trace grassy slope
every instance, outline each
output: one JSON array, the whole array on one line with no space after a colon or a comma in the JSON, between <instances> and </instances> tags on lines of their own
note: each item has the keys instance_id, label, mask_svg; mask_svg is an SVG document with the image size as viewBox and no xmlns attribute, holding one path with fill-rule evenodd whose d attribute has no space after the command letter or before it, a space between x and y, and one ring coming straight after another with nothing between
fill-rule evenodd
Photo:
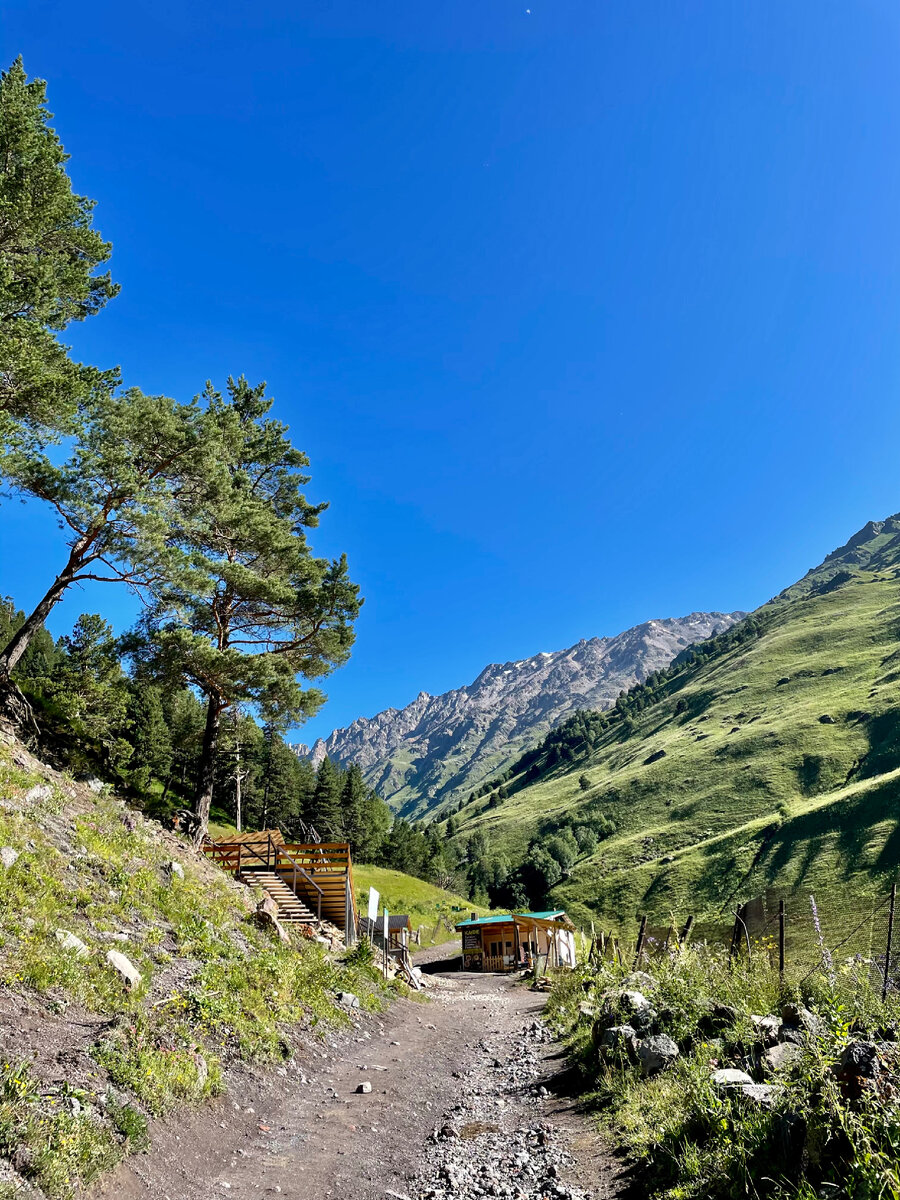
<instances>
[{"instance_id":1,"label":"grassy slope","mask_svg":"<svg viewBox=\"0 0 900 1200\"><path fill-rule=\"evenodd\" d=\"M884 892L900 863L896 815L900 798L900 711L897 706L900 671L900 591L895 564L900 556L895 526L827 563L762 610L771 622L765 635L669 682L660 700L637 717L631 737L611 728L590 758L570 772L537 783L463 825L464 836L483 826L495 844L520 853L542 819L574 815L583 808L603 811L615 821L618 830L557 889L554 897L582 920L596 913L607 923L628 926L645 910L664 920L672 910L712 917L772 885L789 895L819 890L834 913L858 911L872 891ZM582 794L576 780L586 770L592 789ZM828 582L839 568L852 577ZM687 711L676 713L677 700L687 701ZM665 756L650 764L646 760L662 750ZM836 723L819 722L827 713Z\"/></svg>"},{"instance_id":2,"label":"grassy slope","mask_svg":"<svg viewBox=\"0 0 900 1200\"><path fill-rule=\"evenodd\" d=\"M317 943L280 944L251 920L253 896L173 836L127 809L119 799L100 796L41 765L22 747L0 733L0 845L18 852L12 865L0 868L0 1017L12 1036L0 1045L0 1161L15 1158L23 1174L51 1197L65 1198L125 1154L144 1145L148 1118L224 1090L232 1064L278 1062L291 1055L297 1034L347 1020L334 999L337 989L353 990L370 1009L382 1003L376 983L365 970L337 963ZM140 984L128 991L105 957L110 948L124 953L143 974ZM87 949L82 955L60 942L61 930L76 935ZM0 1197L19 1193L0 1176ZM169 870L173 860L183 865L183 880ZM58 1084L62 1058L66 1062L66 1083ZM70 1096L80 1101L73 1114Z\"/></svg>"},{"instance_id":3,"label":"grassy slope","mask_svg":"<svg viewBox=\"0 0 900 1200\"><path fill-rule=\"evenodd\" d=\"M487 910L462 897L419 879L391 869L364 865L354 865L353 871L358 909L365 916L369 888L374 886L380 894L382 908L386 906L391 914L410 914L413 931L422 924L422 947L436 945L453 939L457 936L453 930L454 923L475 911L484 914Z\"/></svg>"}]
</instances>

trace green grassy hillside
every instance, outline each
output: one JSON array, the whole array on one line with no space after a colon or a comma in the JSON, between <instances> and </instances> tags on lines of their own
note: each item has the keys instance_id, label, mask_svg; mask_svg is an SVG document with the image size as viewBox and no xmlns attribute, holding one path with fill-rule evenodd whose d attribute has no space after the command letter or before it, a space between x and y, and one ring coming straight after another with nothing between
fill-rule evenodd
<instances>
[{"instance_id":1,"label":"green grassy hillside","mask_svg":"<svg viewBox=\"0 0 900 1200\"><path fill-rule=\"evenodd\" d=\"M476 910L483 915L487 910L458 895L396 870L366 865L354 865L353 872L358 911L365 916L369 889L374 886L380 894L382 907L387 906L389 913L410 915L413 931L422 926L422 948L452 940L457 936L453 930L454 924Z\"/></svg>"},{"instance_id":2,"label":"green grassy hillside","mask_svg":"<svg viewBox=\"0 0 900 1200\"><path fill-rule=\"evenodd\" d=\"M552 896L582 920L594 914L610 925L630 926L642 911L664 920L672 910L710 918L733 910L734 904L774 886L790 897L818 891L837 915L851 915L888 887L900 862L900 550L900 517L868 526L802 580L757 612L748 641L728 639L642 693L643 698L587 741L577 738L534 763L508 786L512 794L497 807L462 815L461 838L483 829L490 845L510 858L521 858L534 834L604 815L615 823L616 832L574 867ZM591 785L583 791L577 780L584 774Z\"/></svg>"}]
</instances>

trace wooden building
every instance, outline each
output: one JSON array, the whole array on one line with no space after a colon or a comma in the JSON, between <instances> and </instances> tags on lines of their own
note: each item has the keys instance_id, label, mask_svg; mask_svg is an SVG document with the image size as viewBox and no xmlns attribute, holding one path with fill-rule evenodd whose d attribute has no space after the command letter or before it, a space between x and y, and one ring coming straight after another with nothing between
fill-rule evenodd
<instances>
[{"instance_id":1,"label":"wooden building","mask_svg":"<svg viewBox=\"0 0 900 1200\"><path fill-rule=\"evenodd\" d=\"M412 927L409 915L395 914L389 914L388 923L389 949L398 949L405 945L409 945L412 939ZM358 921L358 935L367 937L379 946L383 945L383 930L384 926L383 917L378 917L371 921L368 917L360 917ZM402 935L405 929L407 938Z\"/></svg>"},{"instance_id":2,"label":"wooden building","mask_svg":"<svg viewBox=\"0 0 900 1200\"><path fill-rule=\"evenodd\" d=\"M462 935L463 970L501 972L532 966L539 956L546 956L549 967L574 966L576 961L574 925L562 909L543 912L522 912L479 917L475 914L455 927Z\"/></svg>"}]
</instances>

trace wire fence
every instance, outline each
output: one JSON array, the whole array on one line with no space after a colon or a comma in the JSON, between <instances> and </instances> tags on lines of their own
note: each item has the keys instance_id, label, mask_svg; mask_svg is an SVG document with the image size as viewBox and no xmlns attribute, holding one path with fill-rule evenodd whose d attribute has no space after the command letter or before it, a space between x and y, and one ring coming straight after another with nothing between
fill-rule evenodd
<instances>
[{"instance_id":1,"label":"wire fence","mask_svg":"<svg viewBox=\"0 0 900 1200\"><path fill-rule=\"evenodd\" d=\"M883 996L900 992L900 931L896 927L900 916L897 912L897 884L884 893L857 897L854 904L820 911L814 895L785 897L772 889L737 906L729 920L696 922L692 916L682 923L672 920L667 926L653 925L643 916L635 940L592 930L588 958L613 958L626 965L638 966L670 953L690 941L726 947L731 958L765 962L789 982L800 984L817 973L833 979L843 975L881 990Z\"/></svg>"}]
</instances>

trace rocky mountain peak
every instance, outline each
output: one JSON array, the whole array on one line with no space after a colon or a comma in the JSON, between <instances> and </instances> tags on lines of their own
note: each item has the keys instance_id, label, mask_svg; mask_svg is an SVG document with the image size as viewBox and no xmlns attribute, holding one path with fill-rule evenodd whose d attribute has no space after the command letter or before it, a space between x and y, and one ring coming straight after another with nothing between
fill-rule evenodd
<instances>
[{"instance_id":1,"label":"rocky mountain peak","mask_svg":"<svg viewBox=\"0 0 900 1200\"><path fill-rule=\"evenodd\" d=\"M487 665L471 683L436 696L422 690L404 709L387 709L370 718L362 717L301 752L317 766L326 755L343 765L356 762L366 778L396 810L405 815L421 815L450 800L460 797L513 762L522 752L577 709L606 709L613 705L618 695L667 665L687 646L726 630L746 614L693 612L681 618L650 619L613 637L584 638L562 651L540 651L525 659Z\"/></svg>"}]
</instances>

